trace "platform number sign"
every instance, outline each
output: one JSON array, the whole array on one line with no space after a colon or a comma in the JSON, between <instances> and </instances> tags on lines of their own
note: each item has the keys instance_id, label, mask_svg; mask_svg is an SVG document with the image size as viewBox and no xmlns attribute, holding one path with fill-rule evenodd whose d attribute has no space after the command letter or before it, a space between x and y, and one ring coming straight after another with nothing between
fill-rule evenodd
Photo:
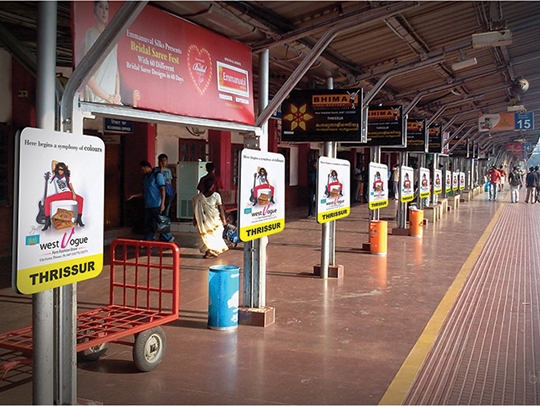
<instances>
[{"instance_id":1,"label":"platform number sign","mask_svg":"<svg viewBox=\"0 0 540 406\"><path fill-rule=\"evenodd\" d=\"M530 130L534 129L534 113L532 112L528 112L524 113L516 113L515 116L515 130Z\"/></svg>"}]
</instances>

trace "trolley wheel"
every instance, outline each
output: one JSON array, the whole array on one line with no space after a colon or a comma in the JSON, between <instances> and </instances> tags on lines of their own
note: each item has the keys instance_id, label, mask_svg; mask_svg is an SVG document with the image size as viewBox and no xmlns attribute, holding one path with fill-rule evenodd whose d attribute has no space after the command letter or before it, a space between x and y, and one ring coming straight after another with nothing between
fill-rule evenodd
<instances>
[{"instance_id":1,"label":"trolley wheel","mask_svg":"<svg viewBox=\"0 0 540 406\"><path fill-rule=\"evenodd\" d=\"M104 343L97 346L89 348L81 352L80 354L83 360L89 362L93 361L97 361L100 357L104 355L109 347L109 343Z\"/></svg>"},{"instance_id":2,"label":"trolley wheel","mask_svg":"<svg viewBox=\"0 0 540 406\"><path fill-rule=\"evenodd\" d=\"M161 362L163 360L166 348L166 337L162 327L156 327L143 331L137 335L133 348L133 357L136 367L143 372L147 372L156 368Z\"/></svg>"}]
</instances>

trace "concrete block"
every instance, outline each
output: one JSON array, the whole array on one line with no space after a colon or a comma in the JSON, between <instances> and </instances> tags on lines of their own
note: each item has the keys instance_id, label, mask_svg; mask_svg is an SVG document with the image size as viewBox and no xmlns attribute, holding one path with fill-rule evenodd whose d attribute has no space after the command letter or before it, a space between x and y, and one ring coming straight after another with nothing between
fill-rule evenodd
<instances>
[{"instance_id":1,"label":"concrete block","mask_svg":"<svg viewBox=\"0 0 540 406\"><path fill-rule=\"evenodd\" d=\"M329 265L328 268L328 277L331 278L342 278L344 275L344 269L343 265ZM314 275L317 276L321 276L321 268L320 264L318 264L314 266Z\"/></svg>"},{"instance_id":2,"label":"concrete block","mask_svg":"<svg viewBox=\"0 0 540 406\"><path fill-rule=\"evenodd\" d=\"M239 307L239 324L246 325L261 327L265 327L275 322L275 308L267 306L260 308L255 308Z\"/></svg>"}]
</instances>

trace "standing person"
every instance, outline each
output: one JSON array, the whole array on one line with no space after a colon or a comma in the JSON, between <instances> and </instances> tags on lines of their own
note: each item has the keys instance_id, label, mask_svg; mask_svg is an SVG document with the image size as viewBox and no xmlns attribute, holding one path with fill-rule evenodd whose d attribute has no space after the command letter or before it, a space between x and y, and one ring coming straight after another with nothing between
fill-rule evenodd
<instances>
[{"instance_id":1,"label":"standing person","mask_svg":"<svg viewBox=\"0 0 540 406\"><path fill-rule=\"evenodd\" d=\"M538 178L534 167L531 166L525 180L526 182L527 193L526 194L525 203L528 203L530 199L532 204L536 203L536 199L536 188L538 184Z\"/></svg>"},{"instance_id":2,"label":"standing person","mask_svg":"<svg viewBox=\"0 0 540 406\"><path fill-rule=\"evenodd\" d=\"M540 168L537 164L537 166L535 166L535 172L537 177L536 196L536 202L540 202Z\"/></svg>"},{"instance_id":3,"label":"standing person","mask_svg":"<svg viewBox=\"0 0 540 406\"><path fill-rule=\"evenodd\" d=\"M167 167L168 163L168 156L163 153L158 156L158 164L159 166L155 169L160 171L164 178L166 184L165 185L166 196L165 201L165 208L163 214L168 217L169 217L170 208L173 202L175 194L173 184L173 180L172 171Z\"/></svg>"},{"instance_id":4,"label":"standing person","mask_svg":"<svg viewBox=\"0 0 540 406\"><path fill-rule=\"evenodd\" d=\"M392 185L393 197L396 201L399 197L399 166L396 162L392 170L392 178L391 176Z\"/></svg>"},{"instance_id":5,"label":"standing person","mask_svg":"<svg viewBox=\"0 0 540 406\"><path fill-rule=\"evenodd\" d=\"M85 96L85 101L116 104L121 104L120 87L120 79L118 67L117 52L117 45L115 45L94 74L88 81L86 85ZM94 10L95 24L87 30L85 37L85 55L105 29L109 21L109 1L94 1Z\"/></svg>"},{"instance_id":6,"label":"standing person","mask_svg":"<svg viewBox=\"0 0 540 406\"><path fill-rule=\"evenodd\" d=\"M317 175L317 161L313 159L310 163L308 170L308 214L307 218L312 218L314 214L315 200L316 193Z\"/></svg>"},{"instance_id":7,"label":"standing person","mask_svg":"<svg viewBox=\"0 0 540 406\"><path fill-rule=\"evenodd\" d=\"M355 183L355 191L353 197L353 201L358 203L361 199L362 193L362 171L363 173L362 165L360 161L358 161L356 166L353 170L353 176Z\"/></svg>"},{"instance_id":8,"label":"standing person","mask_svg":"<svg viewBox=\"0 0 540 406\"><path fill-rule=\"evenodd\" d=\"M154 241L159 219L159 215L164 211L166 195L165 186L165 181L162 173L157 170L152 168L151 164L147 161L141 161L140 166L141 170L144 175L143 182L143 195L145 204L144 215L144 231L145 235L144 239L147 241ZM169 232L160 234L160 241L173 242L175 237Z\"/></svg>"},{"instance_id":9,"label":"standing person","mask_svg":"<svg viewBox=\"0 0 540 406\"><path fill-rule=\"evenodd\" d=\"M215 170L215 165L211 162L207 162L205 168L206 166L207 175L203 176L199 181L197 188L201 193L205 190L203 184L206 179L212 179L214 183L215 192L218 193L223 189L223 185L221 179L216 175Z\"/></svg>"},{"instance_id":10,"label":"standing person","mask_svg":"<svg viewBox=\"0 0 540 406\"><path fill-rule=\"evenodd\" d=\"M498 185L501 176L499 171L498 171L494 165L493 164L489 170L488 169L487 175L490 183L489 188L489 200L496 200L497 196L498 189Z\"/></svg>"},{"instance_id":11,"label":"standing person","mask_svg":"<svg viewBox=\"0 0 540 406\"><path fill-rule=\"evenodd\" d=\"M499 171L501 175L500 181L499 184L499 191L503 191L504 189L504 185L507 175L507 173L504 168L503 165L500 165Z\"/></svg>"},{"instance_id":12,"label":"standing person","mask_svg":"<svg viewBox=\"0 0 540 406\"><path fill-rule=\"evenodd\" d=\"M519 200L519 190L522 183L522 176L517 167L515 166L514 165L512 172L508 175L509 185L510 183L511 197L511 202L516 204Z\"/></svg>"},{"instance_id":13,"label":"standing person","mask_svg":"<svg viewBox=\"0 0 540 406\"><path fill-rule=\"evenodd\" d=\"M224 225L226 224L226 218L220 194L215 191L214 179L208 178L204 180L202 185L203 191L195 196L192 200L194 217L193 221L193 225L197 227L200 238L200 252L204 254L203 258L217 257L220 254L228 250L228 248L223 238Z\"/></svg>"}]
</instances>

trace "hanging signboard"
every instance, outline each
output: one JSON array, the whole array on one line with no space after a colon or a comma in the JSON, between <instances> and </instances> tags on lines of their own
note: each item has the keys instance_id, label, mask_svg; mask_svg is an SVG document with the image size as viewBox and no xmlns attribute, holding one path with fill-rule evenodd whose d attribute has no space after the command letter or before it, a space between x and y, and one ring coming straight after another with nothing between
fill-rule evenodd
<instances>
[{"instance_id":1,"label":"hanging signboard","mask_svg":"<svg viewBox=\"0 0 540 406\"><path fill-rule=\"evenodd\" d=\"M419 171L419 188L420 198L425 198L429 196L430 194L430 170L426 168L421 167Z\"/></svg>"},{"instance_id":2,"label":"hanging signboard","mask_svg":"<svg viewBox=\"0 0 540 406\"><path fill-rule=\"evenodd\" d=\"M462 140L454 139L449 142L448 146L449 150L452 150L451 155L455 157L460 157L467 158L469 157L468 152L469 152L468 147L468 140ZM454 148L453 150L451 149Z\"/></svg>"},{"instance_id":3,"label":"hanging signboard","mask_svg":"<svg viewBox=\"0 0 540 406\"><path fill-rule=\"evenodd\" d=\"M369 182L367 187L369 188L369 209L373 210L375 209L379 209L388 205L388 169L387 165L371 162L369 165Z\"/></svg>"},{"instance_id":4,"label":"hanging signboard","mask_svg":"<svg viewBox=\"0 0 540 406\"><path fill-rule=\"evenodd\" d=\"M221 36L152 6L146 6L129 27L86 85L83 92L84 101L129 106L136 108L193 117L236 122L250 125L254 125L254 110L252 80L252 58L250 48ZM124 3L119 1L102 2L76 1L72 3L74 43L74 61L76 66L101 34L102 29L114 16Z\"/></svg>"},{"instance_id":5,"label":"hanging signboard","mask_svg":"<svg viewBox=\"0 0 540 406\"><path fill-rule=\"evenodd\" d=\"M499 114L487 114L479 115L478 126L479 132L496 131L511 131L515 129L515 120L514 113L503 113Z\"/></svg>"},{"instance_id":6,"label":"hanging signboard","mask_svg":"<svg viewBox=\"0 0 540 406\"><path fill-rule=\"evenodd\" d=\"M312 90L292 91L282 103L282 140L292 142L307 141L311 142L322 141L354 141L359 142L361 138L362 104L362 89L355 89L333 90L328 89L324 90Z\"/></svg>"},{"instance_id":7,"label":"hanging signboard","mask_svg":"<svg viewBox=\"0 0 540 406\"><path fill-rule=\"evenodd\" d=\"M404 166L400 166L400 185L401 197L400 201L403 203L408 202L414 200L414 169L410 167Z\"/></svg>"},{"instance_id":8,"label":"hanging signboard","mask_svg":"<svg viewBox=\"0 0 540 406\"><path fill-rule=\"evenodd\" d=\"M534 112L525 112L523 113L515 113L514 119L515 123L514 129L517 130L530 130L534 129Z\"/></svg>"},{"instance_id":9,"label":"hanging signboard","mask_svg":"<svg viewBox=\"0 0 540 406\"><path fill-rule=\"evenodd\" d=\"M452 172L452 189L453 191L457 191L459 187L459 172Z\"/></svg>"},{"instance_id":10,"label":"hanging signboard","mask_svg":"<svg viewBox=\"0 0 540 406\"><path fill-rule=\"evenodd\" d=\"M443 136L442 127L437 124L428 127L428 153L444 153L443 148Z\"/></svg>"},{"instance_id":11,"label":"hanging signboard","mask_svg":"<svg viewBox=\"0 0 540 406\"><path fill-rule=\"evenodd\" d=\"M111 133L133 133L133 121L110 118L104 118L104 122L103 126L104 132Z\"/></svg>"},{"instance_id":12,"label":"hanging signboard","mask_svg":"<svg viewBox=\"0 0 540 406\"><path fill-rule=\"evenodd\" d=\"M436 196L436 194L440 194L442 193L443 185L443 178L442 171L435 168L434 173L433 188L433 192Z\"/></svg>"},{"instance_id":13,"label":"hanging signboard","mask_svg":"<svg viewBox=\"0 0 540 406\"><path fill-rule=\"evenodd\" d=\"M428 148L429 138L425 119L407 119L407 152L419 152L424 153L428 152Z\"/></svg>"},{"instance_id":14,"label":"hanging signboard","mask_svg":"<svg viewBox=\"0 0 540 406\"><path fill-rule=\"evenodd\" d=\"M450 193L452 190L453 179L453 175L451 171L447 170L446 172L445 179L445 186L444 184L445 189L445 193Z\"/></svg>"},{"instance_id":15,"label":"hanging signboard","mask_svg":"<svg viewBox=\"0 0 540 406\"><path fill-rule=\"evenodd\" d=\"M323 157L318 158L317 173L316 210L318 223L324 223L346 217L350 214L350 162L346 160Z\"/></svg>"},{"instance_id":16,"label":"hanging signboard","mask_svg":"<svg viewBox=\"0 0 540 406\"><path fill-rule=\"evenodd\" d=\"M238 220L239 224L239 236L242 241L249 241L283 231L285 223L285 158L281 154L266 152L250 149L242 149L240 156L240 171Z\"/></svg>"},{"instance_id":17,"label":"hanging signboard","mask_svg":"<svg viewBox=\"0 0 540 406\"><path fill-rule=\"evenodd\" d=\"M13 287L18 293L31 294L99 276L103 266L104 184L105 147L103 141L96 137L71 134L32 128L26 128L18 134L16 158L17 183L15 192L14 253L16 264L13 270Z\"/></svg>"},{"instance_id":18,"label":"hanging signboard","mask_svg":"<svg viewBox=\"0 0 540 406\"><path fill-rule=\"evenodd\" d=\"M459 175L459 190L464 190L465 188L465 174L464 172L460 172Z\"/></svg>"},{"instance_id":19,"label":"hanging signboard","mask_svg":"<svg viewBox=\"0 0 540 406\"><path fill-rule=\"evenodd\" d=\"M406 146L406 124L402 112L402 106L396 105L394 106L370 106L368 113L368 136L366 146L389 146L401 148Z\"/></svg>"}]
</instances>

